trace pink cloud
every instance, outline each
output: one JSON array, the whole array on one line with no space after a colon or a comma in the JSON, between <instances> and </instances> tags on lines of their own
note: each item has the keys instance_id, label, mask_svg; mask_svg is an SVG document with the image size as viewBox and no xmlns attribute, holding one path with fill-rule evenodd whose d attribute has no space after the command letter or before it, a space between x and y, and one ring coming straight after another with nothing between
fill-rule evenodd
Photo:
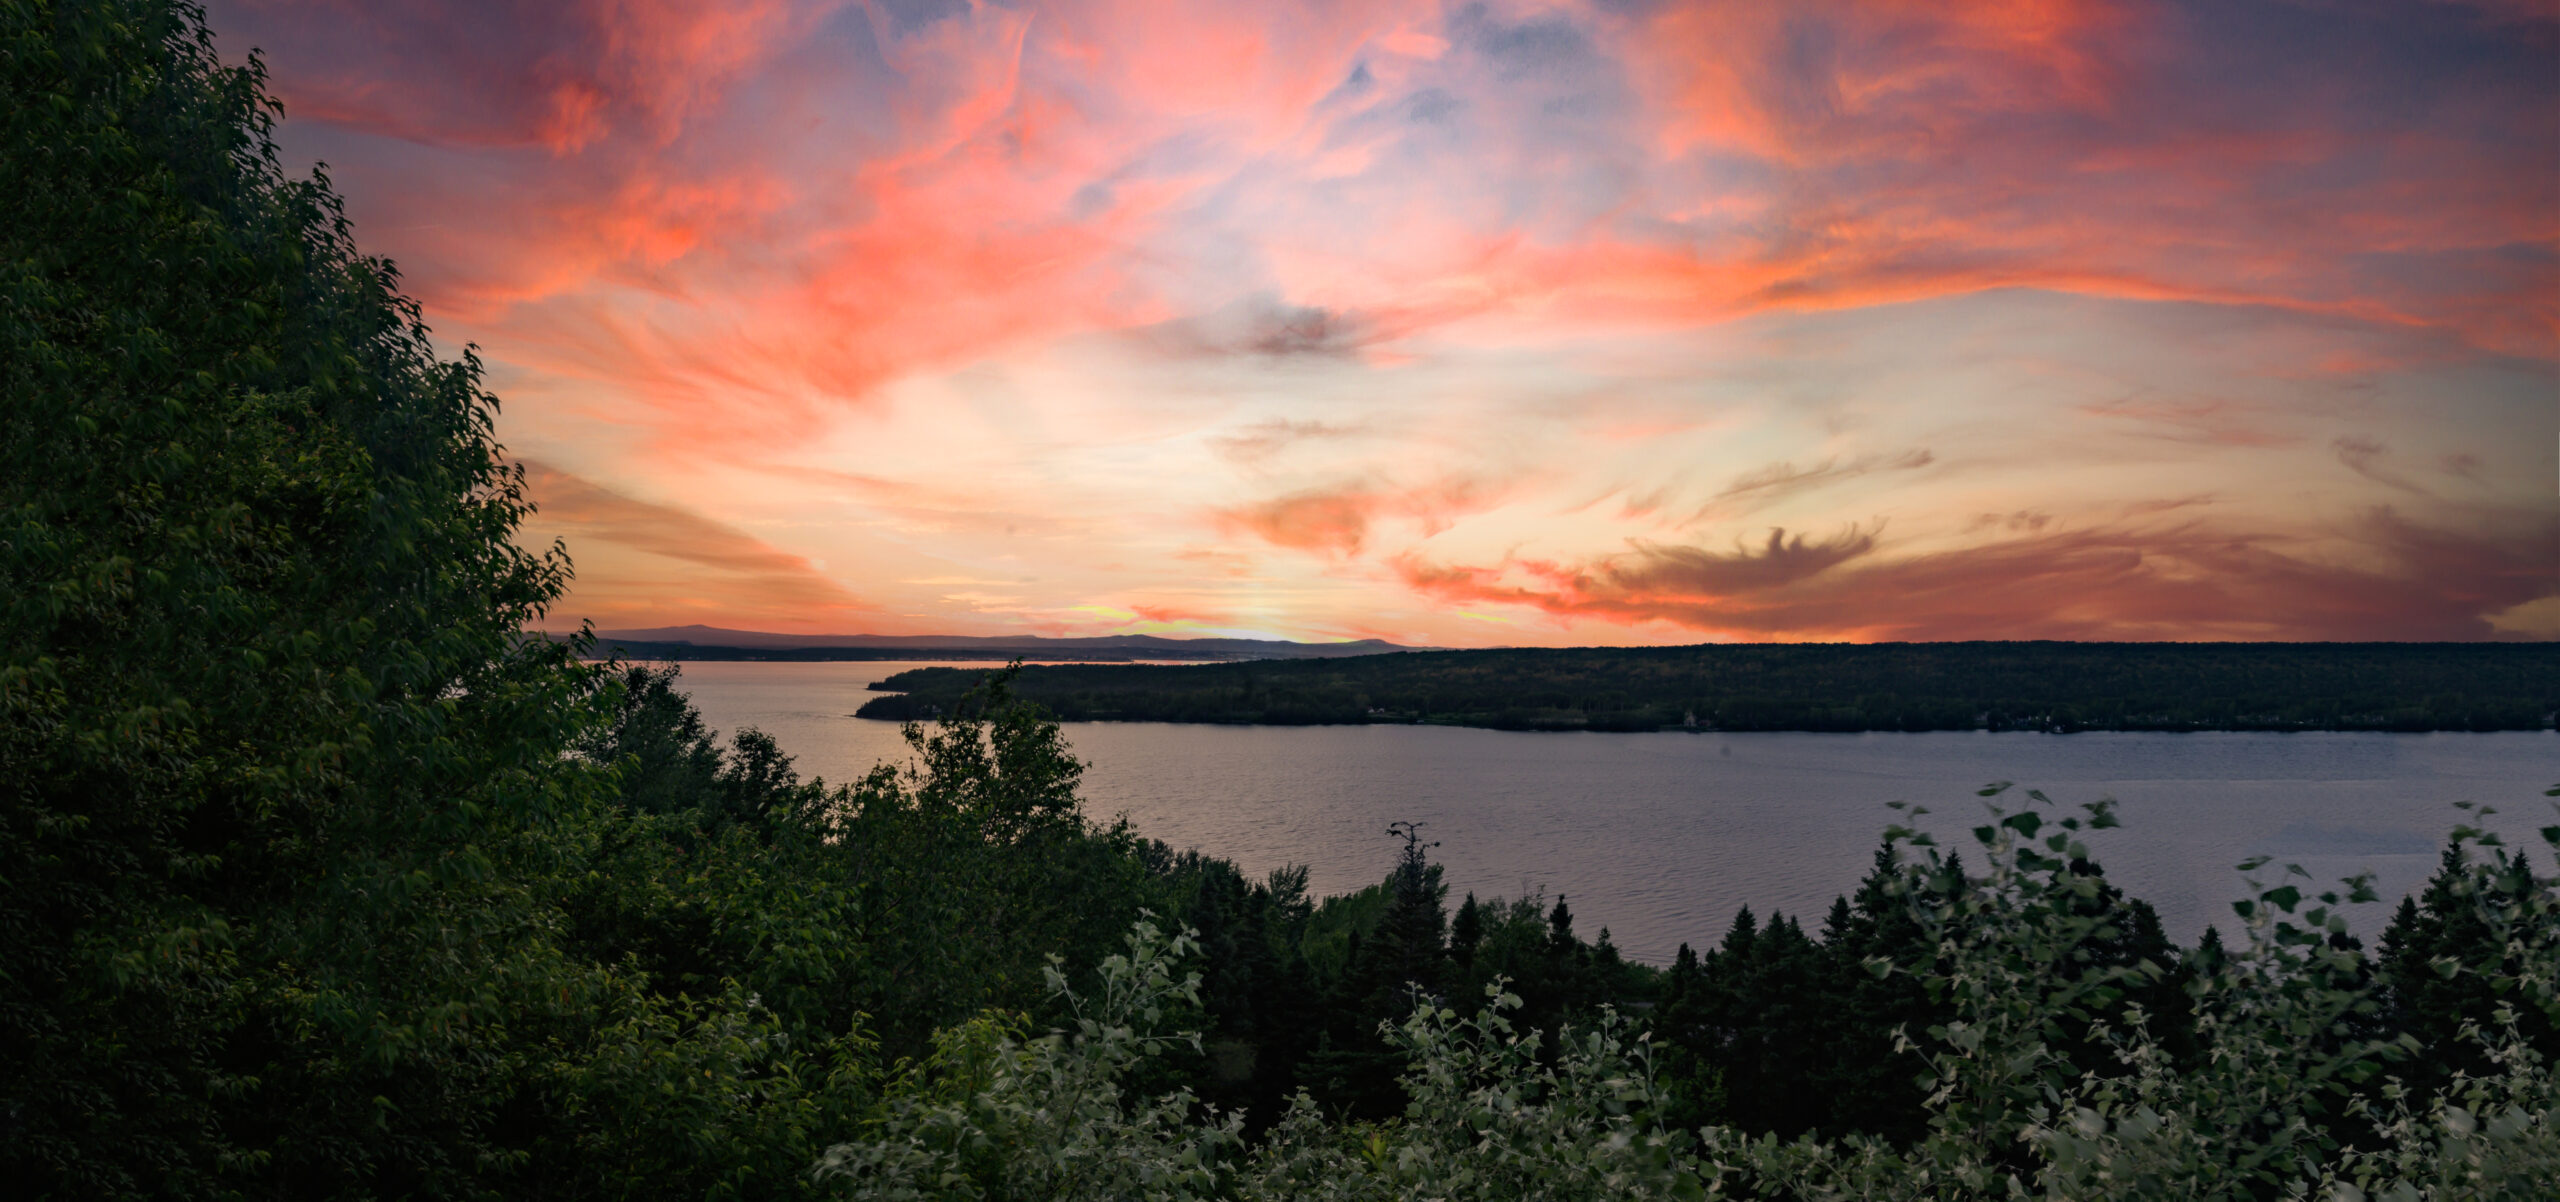
<instances>
[{"instance_id":1,"label":"pink cloud","mask_svg":"<svg viewBox=\"0 0 2560 1202\"><path fill-rule=\"evenodd\" d=\"M2550 280L2560 186L2515 158L2521 148L2553 169L2560 121L2488 77L2466 95L2429 91L2405 119L2269 90L2198 55L2230 37L2162 5L2084 1L1662 4L1640 18L1571 9L1506 24L1500 11L1318 4L1237 10L1095 2L974 8L906 26L867 6L655 0L637 5L442 5L398 10L251 2L237 10L246 40L274 39L280 87L299 118L460 149L545 148L543 161L466 172L448 193L393 204L475 212L450 235L426 234L428 303L494 322L512 306L611 286L683 297L682 321L590 301L507 326L529 363L614 373L666 397L755 386L774 404L862 397L887 380L1059 332L1185 317L1191 256L1224 243L1359 309L1390 339L1505 307L1590 323L1719 321L1758 311L1850 308L2009 287L2286 308L2452 331L2474 346L2548 355L2560 320ZM831 22L865 29L880 75L864 81L860 56L792 53ZM1422 100L1451 107L1464 159L1431 149L1408 114ZM1244 183L1283 203L1280 226L1246 232L1224 190ZM1306 176L1356 141L1371 165L1340 184ZM666 418L696 437L744 428L680 404ZM1467 192L1407 178L1429 152ZM1361 259L1360 283L1310 257L1317 245ZM1328 193L1363 202L1350 231L1322 203ZM2316 87L2344 87L2315 61L2291 67ZM841 131L797 143L788 123ZM865 117L848 125L825 106L856 105ZM1576 105L1612 118L1562 123Z\"/></svg>"},{"instance_id":2,"label":"pink cloud","mask_svg":"<svg viewBox=\"0 0 2560 1202\"><path fill-rule=\"evenodd\" d=\"M1409 588L1452 603L1522 605L1565 619L1661 624L1724 637L1779 640L2124 639L2436 640L2491 637L2490 616L2560 591L2560 523L2539 515L2511 515L2495 534L2419 527L2386 508L2363 514L2354 533L2367 551L2364 563L2329 562L2286 551L2287 538L2193 524L2166 529L2085 529L2038 533L1943 551L1893 556L1876 537L1853 528L1818 542L1773 531L1764 547L1723 552L1688 546L1647 545L1578 565L1526 562L1479 567L1404 559L1397 565Z\"/></svg>"},{"instance_id":3,"label":"pink cloud","mask_svg":"<svg viewBox=\"0 0 2560 1202\"><path fill-rule=\"evenodd\" d=\"M1096 445L1205 451L1161 545L1055 552L1077 566L1194 553L1222 581L1291 558L1332 583L1395 564L1411 596L1506 600L1573 620L1758 634L1996 629L2481 631L2464 598L2523 588L2498 556L2530 543L2428 489L2521 507L2500 400L2560 363L2560 106L2547 65L2560 33L2549 5L2175 5L2150 0L1731 0L1727 3L1165 5L1136 0L888 7L835 0L227 0L214 6L227 47L265 46L288 109L288 144L327 160L350 195L360 239L398 259L440 333L538 383L544 437L602 435L631 457L549 485L596 554L578 595L617 606L660 595L710 608L859 605L742 533L647 508L633 483L745 468L905 530L972 539L1042 513L1056 543L1106 529L1153 530L1163 505L1139 513L1053 513L1060 497L1142 494L1044 475ZM1790 444L1695 437L1748 406L1851 396L1875 411L1924 381L1849 375L1820 388L1646 378L1645 356L1616 348L1746 320L1861 311L1888 339L1898 309L2005 290L2102 298L2311 331L2219 359L2209 388L2159 378L2208 334L2086 320L2074 336L2124 341L2122 388L2060 387L2056 409L2148 453L2313 474L2326 495L2431 507L2406 521L2464 552L2431 584L2405 571L2421 552L2358 518L2366 557L2346 566L2306 557L2313 518L2254 511L2219 479L2163 489L2216 499L2214 532L2076 527L2068 513L2126 513L2147 494L2047 507L2040 496L1973 496L1975 456L1841 451L1846 426ZM1854 477L1893 472L1896 500L2006 536L1972 549L1901 556L1863 512L1844 534L1572 556L1784 502L1797 512ZM963 375L1007 405L968 472L940 477L913 461L947 452L868 442L900 408L901 385ZM2340 392L2420 374L2456 401L2481 398L2455 453L2381 419L2319 455ZM1418 542L1523 499L1524 529L1564 513L1584 523L1536 556L1455 567L1414 558ZM1571 393L1588 417L1549 445L1496 448L1483 428ZM1139 436L1105 393L1196 414ZM2006 610L1964 590L2018 573ZM799 467L810 447L837 447L849 472Z\"/></svg>"}]
</instances>

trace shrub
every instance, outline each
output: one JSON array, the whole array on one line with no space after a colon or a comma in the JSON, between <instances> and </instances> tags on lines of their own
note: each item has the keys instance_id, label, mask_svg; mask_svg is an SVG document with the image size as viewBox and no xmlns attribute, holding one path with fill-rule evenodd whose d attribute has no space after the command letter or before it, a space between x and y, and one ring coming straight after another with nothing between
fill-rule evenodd
<instances>
[{"instance_id":1,"label":"shrub","mask_svg":"<svg viewBox=\"0 0 2560 1202\"><path fill-rule=\"evenodd\" d=\"M2560 1102L2549 1061L2517 1031L2518 1006L2555 1009L2560 923L2553 882L2475 827L2456 829L2454 844L2486 850L2463 891L2501 942L2490 985L2507 1003L2468 1029L2495 1069L2419 1097L2388 1076L2412 1042L2370 1034L2376 988L2335 907L2372 896L2363 879L2309 898L2287 878L2237 904L2246 938L2188 985L2203 1054L2185 1065L2154 1037L2134 991L2166 973L2158 962L2109 963L2116 913L2089 905L2100 890L2085 837L2116 824L2106 804L2048 822L2040 793L2028 809L2000 809L1974 835L1987 869L1948 888L1948 858L1910 829L1894 831L1911 918L1935 941L1929 964L1873 963L1876 974L1914 973L1953 1009L1950 1021L1897 1036L1925 1062L1929 1128L1916 1140L1749 1137L1728 1127L1672 1130L1652 1039L1611 1012L1548 1043L1504 1016L1520 1002L1501 988L1473 1015L1425 1002L1385 1035L1407 1059L1405 1114L1388 1122L1330 1123L1303 1094L1257 1147L1245 1145L1239 1116L1200 1106L1186 1089L1145 1097L1125 1084L1147 1057L1197 1036L1157 1030L1173 1001L1196 1001L1198 978L1173 976L1191 941L1143 922L1101 973L1102 996L1091 1014L1054 969L1050 987L1079 1010L1075 1028L1029 1037L1018 1020L990 1016L946 1033L935 1058L903 1075L868 1126L828 1152L816 1174L845 1193L867 1198L1549 1199L1743 1197L1788 1198L2541 1198L2560 1186Z\"/></svg>"}]
</instances>

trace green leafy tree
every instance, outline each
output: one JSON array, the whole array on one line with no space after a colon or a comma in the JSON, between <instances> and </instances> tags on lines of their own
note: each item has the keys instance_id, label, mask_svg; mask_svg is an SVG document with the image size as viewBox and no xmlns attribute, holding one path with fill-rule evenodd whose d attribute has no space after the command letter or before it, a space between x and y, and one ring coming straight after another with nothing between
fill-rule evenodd
<instances>
[{"instance_id":1,"label":"green leafy tree","mask_svg":"<svg viewBox=\"0 0 2560 1202\"><path fill-rule=\"evenodd\" d=\"M565 561L518 551L509 538L526 509L520 473L498 454L476 360L440 361L389 263L359 255L325 179L290 180L278 170L259 66L224 66L192 6L16 1L0 7L0 163L13 195L0 214L0 363L0 789L0 1062L11 1179L62 1193L212 1192L257 1180L317 1193L388 1186L432 1192L513 1155L497 1117L540 1071L538 1047L507 1036L551 1023L606 982L559 959L531 880L556 852L543 834L584 807L596 779L561 766L594 688L565 647L518 637L558 591Z\"/></svg>"},{"instance_id":2,"label":"green leafy tree","mask_svg":"<svg viewBox=\"0 0 2560 1202\"><path fill-rule=\"evenodd\" d=\"M653 991L635 962L588 957L562 898L576 892L637 811L746 813L779 783L771 743L742 742L702 796L676 796L705 761L676 729L659 753L596 755L598 732L665 697L605 680L563 644L525 637L566 579L565 557L517 549L524 478L498 449L477 359L441 360L389 263L360 254L325 177L289 178L279 168L260 65L224 66L196 6L142 0L16 0L0 5L0 167L12 182L0 235L0 914L0 1172L33 1196L446 1196L700 1192L765 1171L796 1181L815 1152L793 1129L827 1125L824 1052L803 1063L772 1013L730 982L749 962L697 963L683 991Z\"/></svg>"}]
</instances>

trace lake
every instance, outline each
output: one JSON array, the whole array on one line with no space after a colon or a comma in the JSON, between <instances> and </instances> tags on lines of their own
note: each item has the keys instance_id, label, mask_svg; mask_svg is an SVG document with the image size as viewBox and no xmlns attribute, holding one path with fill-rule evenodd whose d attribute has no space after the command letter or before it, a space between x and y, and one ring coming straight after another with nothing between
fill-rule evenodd
<instances>
[{"instance_id":1,"label":"lake","mask_svg":"<svg viewBox=\"0 0 2560 1202\"><path fill-rule=\"evenodd\" d=\"M2513 843L2541 844L2531 831L2555 820L2543 790L2560 782L2560 733L2190 733L1534 733L1423 726L1231 727L1142 723L1072 723L1065 728L1076 754L1090 763L1083 794L1094 817L1126 816L1143 835L1234 860L1251 875L1302 862L1318 895L1346 892L1383 879L1394 860L1387 822L1421 821L1457 898L1564 893L1586 938L1605 926L1630 957L1665 964L1682 941L1703 947L1721 938L1739 906L1795 915L1814 933L1833 897L1855 888L1899 799L1931 808L1920 824L1951 846L1968 846L1985 804L1973 791L1996 779L2045 792L2066 807L2111 796L2126 826L2089 840L2112 881L2157 907L2172 938L2189 944L2213 921L2236 933L2228 903L2243 894L2235 863L2258 853L2301 865L2320 881L2370 869L2387 902L2349 911L2355 933L2374 943L2395 899L2423 884L2466 799L2499 808L2490 825ZM845 782L905 753L896 724L851 718L874 682L918 663L685 663L682 686L715 729L757 726L773 735L806 774Z\"/></svg>"}]
</instances>

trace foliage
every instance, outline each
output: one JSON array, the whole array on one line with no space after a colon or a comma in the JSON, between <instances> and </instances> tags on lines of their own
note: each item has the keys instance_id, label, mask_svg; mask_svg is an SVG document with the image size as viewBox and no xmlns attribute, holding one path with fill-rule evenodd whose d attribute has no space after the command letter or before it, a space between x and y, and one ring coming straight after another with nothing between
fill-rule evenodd
<instances>
[{"instance_id":1,"label":"foliage","mask_svg":"<svg viewBox=\"0 0 2560 1202\"><path fill-rule=\"evenodd\" d=\"M224 67L194 6L130 0L0 4L0 65L11 97L0 133L13 201L0 215L0 363L0 780L0 1157L16 1186L38 1196L766 1194L804 1182L814 1128L841 1129L880 1054L860 1015L914 1042L984 1006L1037 1000L1041 953L1106 944L1135 912L1133 839L1084 831L1055 727L1002 707L924 739L925 765L848 791L800 784L772 740L747 731L720 749L662 675L602 676L562 645L523 637L565 580L566 558L517 550L523 475L498 449L476 359L440 361L389 263L360 255L324 176L290 180L279 169L260 66Z\"/></svg>"},{"instance_id":2,"label":"foliage","mask_svg":"<svg viewBox=\"0 0 2560 1202\"><path fill-rule=\"evenodd\" d=\"M593 679L564 649L518 636L557 592L566 564L508 541L525 508L521 473L498 454L476 360L439 361L390 264L358 254L326 179L288 180L278 171L259 66L224 67L191 5L12 0L0 6L0 167L12 184L0 217L0 461L0 1025L0 1102L9 1174L39 1194L212 1193L254 1180L301 1193L443 1190L523 1155L501 1116L544 1075L569 1017L615 985L612 975L561 960L539 888L604 782L559 757L592 714Z\"/></svg>"},{"instance_id":3,"label":"foliage","mask_svg":"<svg viewBox=\"0 0 2560 1202\"><path fill-rule=\"evenodd\" d=\"M1156 1029L1173 1003L1198 1003L1198 974L1174 981L1172 960L1197 947L1187 934L1168 941L1144 918L1129 936L1129 950L1100 964L1104 993L1088 1014L1054 962L1047 970L1051 989L1073 1013L1073 1030L1023 1040L1014 1022L993 1015L941 1034L931 1058L900 1073L863 1140L829 1148L816 1174L846 1181L858 1197L891 1199L934 1197L1049 1199L1193 1198L1215 1196L1221 1156L1242 1147L1240 1117L1212 1112L1195 1121L1189 1091L1134 1097L1121 1086L1132 1067L1176 1038L1198 1049L1198 1034L1162 1035Z\"/></svg>"},{"instance_id":4,"label":"foliage","mask_svg":"<svg viewBox=\"0 0 2560 1202\"><path fill-rule=\"evenodd\" d=\"M905 769L882 768L830 801L818 831L856 898L850 933L869 962L853 1002L876 1019L890 1048L901 1055L921 1048L941 1020L987 1008L1029 1009L1041 996L1048 955L1060 953L1079 966L1107 955L1140 908L1160 900L1138 852L1138 840L1125 826L1095 827L1079 811L1073 790L1083 767L1067 753L1056 724L1036 707L1013 698L998 675L930 729L910 726L907 737L917 759Z\"/></svg>"},{"instance_id":5,"label":"foliage","mask_svg":"<svg viewBox=\"0 0 2560 1202\"><path fill-rule=\"evenodd\" d=\"M2468 827L2370 960L2323 897L2281 880L2243 904L2240 946L2172 949L2145 907L2111 888L2082 841L2112 819L1997 810L1978 834L1981 875L1903 830L1815 937L1794 920L1739 920L1722 946L1657 973L1576 932L1565 897L1448 901L1418 836L1370 890L1316 900L1301 866L1262 878L1086 818L1061 728L1012 671L939 696L937 722L906 728L911 759L845 783L805 782L770 737L710 732L668 669L595 669L526 630L559 593L567 561L510 542L528 506L473 359L439 360L390 264L358 254L326 180L280 173L259 66L223 67L195 7L144 0L0 0L0 160L15 188L0 227L0 953L0 1172L32 1197L1189 1197L2202 1196L2548 1196L2560 1182L2551 1070L2560 1018L2560 906L2527 857ZM2166 664L2200 681L2292 663L2316 684L2320 663L2464 674L2499 699L2543 651L2217 649L2084 662L2083 685ZM1828 663L1843 673L1987 657L2004 672L2081 652L2043 648L1723 658L1718 670ZM1253 665L1241 699L1265 718L1333 713L1281 665ZM1423 660L1462 670L1451 705L1503 688L1498 658ZM1651 712L1660 697L1558 693L1587 717Z\"/></svg>"},{"instance_id":6,"label":"foliage","mask_svg":"<svg viewBox=\"0 0 2560 1202\"><path fill-rule=\"evenodd\" d=\"M1414 1065L1403 1078L1412 1099L1401 1121L1346 1129L1328 1123L1304 1093L1258 1145L1247 1146L1240 1115L1199 1107L1187 1089L1149 1096L1124 1087L1133 1067L1172 1044L1200 1045L1197 1032L1162 1033L1159 1025L1177 1002L1198 1002L1199 975L1173 979L1174 961L1198 946L1188 934L1167 938L1143 920L1129 938L1129 952L1101 964L1102 995L1090 1014L1053 968L1052 988L1076 1013L1073 1029L1025 1039L1015 1023L991 1016L946 1033L931 1059L902 1073L860 1139L830 1148L816 1173L852 1197L879 1199L1392 1199L1422 1196L1569 1199L1699 1197L1695 1173L1676 1159L1680 1140L1642 1117L1659 1099L1647 1042L1612 1015L1546 1054L1536 1031L1520 1033L1503 1014L1520 1001L1499 991L1471 1018L1431 1004L1416 1008L1388 1037Z\"/></svg>"},{"instance_id":7,"label":"foliage","mask_svg":"<svg viewBox=\"0 0 2560 1202\"><path fill-rule=\"evenodd\" d=\"M1105 1003L1075 1031L1031 1039L989 1020L958 1031L937 1063L908 1077L860 1138L830 1149L819 1173L860 1198L1451 1198L1784 1197L1807 1198L2535 1198L2560 1185L2560 1100L2548 1058L2517 1033L2513 1005L2467 1030L2497 1069L2422 1097L2393 1082L2375 1107L2352 1087L2382 1072L2409 1040L2358 1038L2351 1017L2374 1007L2332 920L2363 882L2309 900L2290 882L2263 887L2239 906L2245 941L2191 983L2202 1063L2176 1066L2128 988L2165 975L2162 965L2111 955L2123 914L2090 904L2102 896L2084 836L2114 824L2106 805L2049 823L2036 809L2001 810L1975 834L1987 871L1967 878L1920 836L1895 832L1923 858L1896 866L1911 921L1934 941L1933 963L1871 965L1879 977L1911 972L1948 1005L1948 1021L1898 1035L1925 1064L1927 1129L1914 1141L1757 1137L1717 1124L1690 1134L1663 1119L1678 1103L1658 1074L1658 1044L1605 1010L1591 1026L1560 1028L1552 1054L1506 1017L1521 1001L1500 990L1472 1016L1426 1002L1386 1033L1406 1062L1401 1116L1345 1126L1327 1122L1304 1094L1257 1146L1245 1145L1237 1115L1198 1107L1187 1091L1133 1095L1122 1083L1151 1051L1198 1036L1156 1034L1170 998L1196 1000L1198 975L1174 982L1172 961L1196 945L1142 923L1126 956L1104 966ZM2553 886L2503 849L2470 875L2466 896L2518 967L2493 969L2491 987L2549 1010L2559 908ZM2084 1038L2110 1049L2106 1065L2077 1062Z\"/></svg>"},{"instance_id":8,"label":"foliage","mask_svg":"<svg viewBox=\"0 0 2560 1202\"><path fill-rule=\"evenodd\" d=\"M2480 1078L2495 1073L2487 1044L2462 1036L2467 1025L2485 1023L2500 1006L2518 1000L2502 997L2491 987L2499 978L2522 978L2535 953L2532 942L2514 942L2500 932L2533 930L2519 916L2476 906L2474 899L2531 896L2522 877L2530 873L2520 859L2474 829L2467 828L2445 847L2441 865L2418 896L2404 898L2383 938L2379 965L2391 1022L2434 1052L2407 1067L2405 1074L2414 1089L2440 1088L2457 1072ZM2517 1034L2550 1056L2560 1056L2560 1039L2551 1012L2537 1005L2516 1007ZM2474 862L2469 852L2475 838L2490 859ZM2560 932L2544 932L2545 940L2560 939Z\"/></svg>"}]
</instances>

